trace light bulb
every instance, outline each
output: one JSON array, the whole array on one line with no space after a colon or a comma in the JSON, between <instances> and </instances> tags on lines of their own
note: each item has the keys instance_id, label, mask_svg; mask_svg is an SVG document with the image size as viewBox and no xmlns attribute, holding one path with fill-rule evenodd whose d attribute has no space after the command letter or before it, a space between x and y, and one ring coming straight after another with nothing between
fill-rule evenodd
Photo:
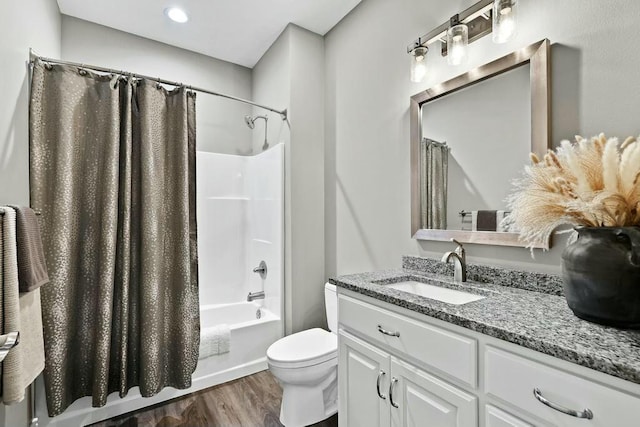
<instances>
[{"instance_id":1,"label":"light bulb","mask_svg":"<svg viewBox=\"0 0 640 427\"><path fill-rule=\"evenodd\" d=\"M456 66L465 63L468 57L468 27L464 24L458 24L449 28L447 32L447 60L448 64Z\"/></svg>"},{"instance_id":2,"label":"light bulb","mask_svg":"<svg viewBox=\"0 0 640 427\"><path fill-rule=\"evenodd\" d=\"M427 65L426 56L428 49L427 47L420 46L411 51L411 81L417 83L421 82L424 78L427 72Z\"/></svg>"},{"instance_id":3,"label":"light bulb","mask_svg":"<svg viewBox=\"0 0 640 427\"><path fill-rule=\"evenodd\" d=\"M183 10L177 7L170 7L165 9L165 13L168 18L175 22L180 23L186 23L189 19L187 13Z\"/></svg>"},{"instance_id":4,"label":"light bulb","mask_svg":"<svg viewBox=\"0 0 640 427\"><path fill-rule=\"evenodd\" d=\"M493 33L492 38L495 43L504 43L510 40L515 36L517 28L517 0L494 0L492 13L493 25Z\"/></svg>"}]
</instances>

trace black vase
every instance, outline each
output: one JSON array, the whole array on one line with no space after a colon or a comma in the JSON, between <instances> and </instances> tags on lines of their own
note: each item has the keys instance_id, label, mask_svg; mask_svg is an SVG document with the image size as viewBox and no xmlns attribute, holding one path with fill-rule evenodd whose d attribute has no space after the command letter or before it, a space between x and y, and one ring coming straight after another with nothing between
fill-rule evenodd
<instances>
[{"instance_id":1,"label":"black vase","mask_svg":"<svg viewBox=\"0 0 640 427\"><path fill-rule=\"evenodd\" d=\"M593 322L623 328L640 328L640 227L579 227L577 240L566 247L562 255L562 270L565 296L569 306L577 317Z\"/></svg>"}]
</instances>

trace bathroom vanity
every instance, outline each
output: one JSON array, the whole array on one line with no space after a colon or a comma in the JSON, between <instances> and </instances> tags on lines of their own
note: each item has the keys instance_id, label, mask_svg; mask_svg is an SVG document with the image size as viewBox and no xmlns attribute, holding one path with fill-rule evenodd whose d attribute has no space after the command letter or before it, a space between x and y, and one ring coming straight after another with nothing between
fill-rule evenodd
<instances>
[{"instance_id":1,"label":"bathroom vanity","mask_svg":"<svg viewBox=\"0 0 640 427\"><path fill-rule=\"evenodd\" d=\"M405 257L400 270L342 276L331 281L338 286L339 346L339 421L341 426L435 426L439 427L574 426L623 427L640 426L640 332L605 327L578 319L571 313L562 294L561 280L556 276L507 270L476 265L468 265L469 282L454 283L451 265L421 258Z\"/></svg>"}]
</instances>

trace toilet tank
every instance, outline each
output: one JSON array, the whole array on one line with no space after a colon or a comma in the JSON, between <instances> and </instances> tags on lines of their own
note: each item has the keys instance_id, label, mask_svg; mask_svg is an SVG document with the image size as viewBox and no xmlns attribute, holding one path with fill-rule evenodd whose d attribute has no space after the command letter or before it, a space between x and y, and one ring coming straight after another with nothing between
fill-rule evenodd
<instances>
[{"instance_id":1,"label":"toilet tank","mask_svg":"<svg viewBox=\"0 0 640 427\"><path fill-rule=\"evenodd\" d=\"M327 321L329 329L334 333L337 333L338 316L337 311L337 289L335 285L326 282L325 287L325 308Z\"/></svg>"}]
</instances>

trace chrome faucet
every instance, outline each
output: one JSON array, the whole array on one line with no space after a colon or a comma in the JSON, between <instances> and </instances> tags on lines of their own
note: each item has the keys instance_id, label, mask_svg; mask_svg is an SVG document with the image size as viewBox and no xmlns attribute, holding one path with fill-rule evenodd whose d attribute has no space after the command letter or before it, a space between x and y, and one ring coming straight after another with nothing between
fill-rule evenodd
<instances>
[{"instance_id":1,"label":"chrome faucet","mask_svg":"<svg viewBox=\"0 0 640 427\"><path fill-rule=\"evenodd\" d=\"M257 292L249 292L248 296L247 297L247 301L249 302L253 301L257 299L264 299L265 297L265 293L264 291L261 291Z\"/></svg>"},{"instance_id":2,"label":"chrome faucet","mask_svg":"<svg viewBox=\"0 0 640 427\"><path fill-rule=\"evenodd\" d=\"M457 282L466 282L466 259L465 250L462 244L456 240L452 238L451 241L457 244L456 250L445 253L442 258L442 262L448 263L452 257L453 258L454 268L454 280Z\"/></svg>"}]
</instances>

